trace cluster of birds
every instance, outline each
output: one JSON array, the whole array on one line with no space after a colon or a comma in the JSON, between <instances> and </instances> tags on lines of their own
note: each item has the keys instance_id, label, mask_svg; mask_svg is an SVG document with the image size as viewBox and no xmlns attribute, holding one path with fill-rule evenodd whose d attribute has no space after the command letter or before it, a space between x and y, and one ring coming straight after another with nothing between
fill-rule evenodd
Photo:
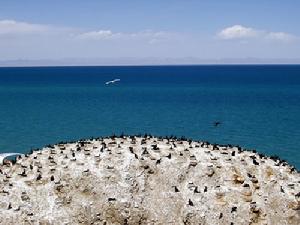
<instances>
[{"instance_id":1,"label":"cluster of birds","mask_svg":"<svg viewBox=\"0 0 300 225\"><path fill-rule=\"evenodd\" d=\"M78 161L80 157L77 156L83 153L85 154L98 153L93 156L98 157L99 153L107 152L111 153L112 150L126 146L127 150L139 161L142 157L146 157L150 155L151 151L158 152L161 150L160 140L169 145L168 151L168 155L161 156L154 161L153 160L153 165L149 164L144 164L144 168L148 175L149 174L153 173L152 168L164 162L164 160L172 159L176 154L180 152L181 156L186 153L190 156L190 161L196 160L195 157L191 153L190 148L196 148L200 147L218 151L219 149L221 154L225 154L234 158L235 156L243 151L242 147L236 146L234 150L222 151L234 147L230 145L222 145L212 144L208 142L194 141L185 137L177 137L173 135L162 137L158 137L152 140L153 136L149 134L141 135L135 135L127 136L122 134L118 136L114 135L104 138L93 138L85 140L81 140L74 142L61 142L55 145L48 145L49 155L42 155L47 158L50 164L54 164L58 163L55 154L63 154L67 157ZM197 186L192 183L189 183L190 188L194 194L210 192L211 187L205 186L202 188ZM252 154L250 157L254 165L259 165L260 161L268 157L261 154ZM55 176L44 178L43 172L38 169L38 174L36 174L34 179L39 180L48 179L52 182L55 182ZM6 157L22 155L18 153L8 153L0 155L0 161L2 164ZM187 205L190 207L194 207L198 202L192 198L188 198ZM275 161L278 165L283 164L285 166L286 162L281 160L276 156L270 158ZM174 185L172 186L172 190L177 193L182 192L182 187ZM24 170L17 175L25 177L27 176L25 165L21 166ZM186 146L184 150L180 149L180 151L175 151L184 141ZM243 181L237 179L237 182L241 183L246 189L250 185ZM255 176L251 174L247 174L250 180L256 180ZM250 206L253 207L253 211L259 214L259 211L254 204ZM231 213L234 213L238 210L236 206L231 207ZM108 197L109 202L117 201L117 199L113 197ZM141 151L135 147L137 143L142 145ZM77 144L70 148L66 147L65 144L73 144ZM209 171L208 176L215 176L213 172ZM219 219L223 218L223 213L220 213ZM95 141L99 141L99 145L94 145ZM122 143L130 143L130 145L122 145ZM281 192L285 191L281 186ZM29 166L30 170L32 170L32 165ZM8 209L13 207L9 204ZM195 166L195 164L191 164L191 166ZM118 138L122 140L115 140ZM142 139L138 139L139 136ZM27 158L29 155L25 155ZM84 171L88 173L88 170ZM300 196L300 191L298 195Z\"/></svg>"},{"instance_id":2,"label":"cluster of birds","mask_svg":"<svg viewBox=\"0 0 300 225\"><path fill-rule=\"evenodd\" d=\"M3 164L6 158L10 157L14 157L19 155L23 155L20 153L1 153L0 156L0 165L4 165ZM121 80L119 79L114 79L114 80L106 82L106 85L112 84L116 82L118 82ZM220 121L217 121L213 123L215 127L217 127L222 124L221 123ZM171 139L176 136L169 136L171 137L167 137L167 139ZM116 137L114 134L112 137ZM125 135L120 135L123 136ZM152 137L151 134L150 136ZM178 138L173 138L176 139Z\"/></svg>"}]
</instances>

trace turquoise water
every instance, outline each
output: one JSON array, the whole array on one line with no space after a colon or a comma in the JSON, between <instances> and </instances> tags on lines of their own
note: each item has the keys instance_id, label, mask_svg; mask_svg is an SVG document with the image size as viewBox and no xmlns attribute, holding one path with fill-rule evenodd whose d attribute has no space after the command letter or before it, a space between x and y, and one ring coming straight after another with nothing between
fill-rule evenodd
<instances>
[{"instance_id":1,"label":"turquoise water","mask_svg":"<svg viewBox=\"0 0 300 225\"><path fill-rule=\"evenodd\" d=\"M209 141L213 143L232 144L241 146L248 149L255 149L260 152L270 155L277 155L300 169L300 66L154 66L129 67L76 67L36 68L0 68L0 152L27 152L32 148L38 148L50 143L107 135L124 133L129 134L150 133L156 135L174 135ZM104 82L115 78L120 78L121 82L107 87ZM215 127L213 123L220 120L222 125Z\"/></svg>"}]
</instances>

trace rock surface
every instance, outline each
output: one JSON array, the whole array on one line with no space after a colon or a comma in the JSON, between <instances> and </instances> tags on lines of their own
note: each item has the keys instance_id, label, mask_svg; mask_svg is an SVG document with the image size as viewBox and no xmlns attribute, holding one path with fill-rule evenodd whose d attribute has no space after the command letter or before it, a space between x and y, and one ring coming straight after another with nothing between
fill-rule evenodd
<instances>
[{"instance_id":1,"label":"rock surface","mask_svg":"<svg viewBox=\"0 0 300 225\"><path fill-rule=\"evenodd\" d=\"M166 138L122 136L87 140L48 146L29 155L22 156L14 165L6 165L0 166L0 224L186 224L300 224L300 174L291 166L275 157L271 158L249 151L244 151L239 147L212 145L208 143L179 139Z\"/></svg>"}]
</instances>

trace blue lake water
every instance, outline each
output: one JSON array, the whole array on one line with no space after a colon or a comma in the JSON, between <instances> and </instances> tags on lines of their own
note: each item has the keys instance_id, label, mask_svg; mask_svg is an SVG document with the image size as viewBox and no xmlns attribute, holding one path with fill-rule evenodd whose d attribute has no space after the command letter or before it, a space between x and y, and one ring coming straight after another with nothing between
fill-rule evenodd
<instances>
[{"instance_id":1,"label":"blue lake water","mask_svg":"<svg viewBox=\"0 0 300 225\"><path fill-rule=\"evenodd\" d=\"M29 68L0 68L0 152L9 152L14 151L27 152L32 148L42 147L46 144L91 137L125 133L129 134L150 133L156 135L174 135L209 141L215 143L239 145L248 149L254 149L266 154L279 156L300 169L300 66L293 65L277 66L136 66L104 67L51 67ZM103 83L116 78L122 79L118 84L108 86ZM212 124L216 121L221 121L221 125L216 127Z\"/></svg>"}]
</instances>

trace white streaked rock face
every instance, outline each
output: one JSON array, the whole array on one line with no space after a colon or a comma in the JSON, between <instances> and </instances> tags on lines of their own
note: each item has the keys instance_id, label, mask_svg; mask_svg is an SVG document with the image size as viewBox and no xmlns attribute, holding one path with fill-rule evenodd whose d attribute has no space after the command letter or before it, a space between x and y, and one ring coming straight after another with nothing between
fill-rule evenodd
<instances>
[{"instance_id":1,"label":"white streaked rock face","mask_svg":"<svg viewBox=\"0 0 300 225\"><path fill-rule=\"evenodd\" d=\"M63 144L48 147L20 159L12 166L4 165L0 167L0 224L185 224L300 224L300 175L294 168L279 160L265 157L249 151L242 151L237 147L214 146L200 142L162 139L150 137L124 137L88 140L80 142Z\"/></svg>"}]
</instances>

